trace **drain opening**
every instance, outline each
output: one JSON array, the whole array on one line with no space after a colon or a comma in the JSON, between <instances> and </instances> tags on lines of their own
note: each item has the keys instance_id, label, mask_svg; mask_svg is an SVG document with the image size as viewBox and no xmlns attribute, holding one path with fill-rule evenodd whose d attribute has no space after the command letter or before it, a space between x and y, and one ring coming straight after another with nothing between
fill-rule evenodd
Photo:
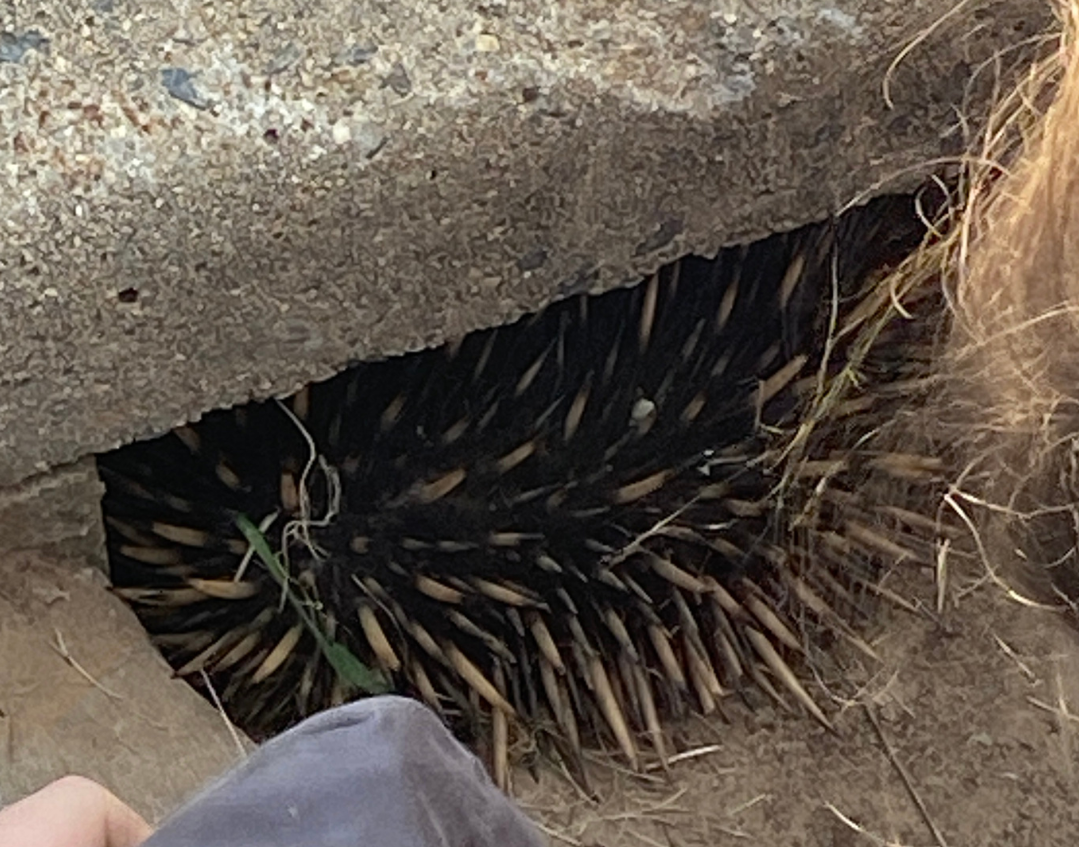
<instances>
[{"instance_id":1,"label":"drain opening","mask_svg":"<svg viewBox=\"0 0 1079 847\"><path fill-rule=\"evenodd\" d=\"M866 587L884 563L921 548L903 510L859 496L875 478L899 479L906 488L932 485L935 462L899 453L888 438L928 359L931 321L905 321L879 286L881 275L916 247L925 232L913 197L884 197L837 219L720 252L714 260L686 256L634 287L564 300L511 325L480 331L437 349L355 366L290 398L212 412L200 422L99 457L112 581L176 671L204 693L210 683L236 725L261 740L314 712L364 694L394 691L422 699L497 762L508 756L492 739L530 739L574 762L582 744L610 744L636 767L648 751L666 755L665 724L690 712L721 712L735 692L751 704L767 700L829 720L805 682L805 667L827 668L833 642L864 647L854 628L868 613ZM928 296L914 305L932 316L936 305Z\"/></svg>"}]
</instances>

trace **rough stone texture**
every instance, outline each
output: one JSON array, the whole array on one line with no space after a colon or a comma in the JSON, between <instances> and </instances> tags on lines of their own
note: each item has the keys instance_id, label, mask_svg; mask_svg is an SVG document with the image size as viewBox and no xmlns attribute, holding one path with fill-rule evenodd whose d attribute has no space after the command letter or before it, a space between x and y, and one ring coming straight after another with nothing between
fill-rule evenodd
<instances>
[{"instance_id":1,"label":"rough stone texture","mask_svg":"<svg viewBox=\"0 0 1079 847\"><path fill-rule=\"evenodd\" d=\"M0 557L0 803L11 802L64 774L79 773L104 783L150 820L158 820L191 793L239 759L241 753L219 714L182 681L171 678L170 669L150 645L134 614L102 587L103 577L94 567L77 571L35 554L11 554ZM60 654L64 648L81 671Z\"/></svg>"},{"instance_id":2,"label":"rough stone texture","mask_svg":"<svg viewBox=\"0 0 1079 847\"><path fill-rule=\"evenodd\" d=\"M29 478L14 486L0 490L0 556L16 551L35 550L92 564L105 571L107 561L101 515L100 501L104 488L98 477L93 457L87 457L74 463Z\"/></svg>"},{"instance_id":3,"label":"rough stone texture","mask_svg":"<svg viewBox=\"0 0 1079 847\"><path fill-rule=\"evenodd\" d=\"M925 161L962 147L960 115L978 117L992 82L991 54L1019 44L1049 19L1043 0L966 4L909 54L892 78L893 109L881 97L886 69L903 45L953 6L952 0L873 3L863 0L715 0L419 2L355 0L47 0L0 6L0 485L167 428L215 407L291 390L329 375L349 360L409 350L510 318L557 296L622 284L684 252L701 252L822 217L861 192L910 187ZM1003 65L1024 61L1021 50L1005 54Z\"/></svg>"}]
</instances>

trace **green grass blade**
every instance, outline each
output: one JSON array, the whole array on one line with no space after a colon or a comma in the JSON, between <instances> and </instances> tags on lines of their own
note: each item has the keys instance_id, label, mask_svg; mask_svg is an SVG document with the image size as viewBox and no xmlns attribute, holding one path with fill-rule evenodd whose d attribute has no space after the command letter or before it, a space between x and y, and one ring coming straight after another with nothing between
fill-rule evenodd
<instances>
[{"instance_id":1,"label":"green grass blade","mask_svg":"<svg viewBox=\"0 0 1079 847\"><path fill-rule=\"evenodd\" d=\"M236 524L256 554L282 589L304 624L315 639L320 650L342 680L366 694L384 694L391 690L389 682L381 672L365 664L341 642L329 639L309 611L309 603L296 595L288 574L261 531L244 515L237 515Z\"/></svg>"}]
</instances>

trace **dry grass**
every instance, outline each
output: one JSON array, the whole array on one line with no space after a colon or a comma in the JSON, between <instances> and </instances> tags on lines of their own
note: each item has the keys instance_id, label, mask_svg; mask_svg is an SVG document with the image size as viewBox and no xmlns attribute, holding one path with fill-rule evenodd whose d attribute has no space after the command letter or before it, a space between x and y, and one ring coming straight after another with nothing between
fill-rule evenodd
<instances>
[{"instance_id":1,"label":"dry grass","mask_svg":"<svg viewBox=\"0 0 1079 847\"><path fill-rule=\"evenodd\" d=\"M941 505L943 515L967 528L985 572L984 578L1018 603L1062 610L1068 606L1052 594L1069 581L1068 571L1077 571L1076 448L1079 440L1079 188L1079 3L1058 7L1060 27L1053 49L999 105L962 176L962 212L950 234L908 267L904 285L938 275L948 303L952 325L948 346L937 366L938 389L924 417L936 427L936 439L947 447L958 471ZM1003 537L1018 547L1027 564L1004 572L996 551L982 538L992 525L1003 529Z\"/></svg>"},{"instance_id":2,"label":"dry grass","mask_svg":"<svg viewBox=\"0 0 1079 847\"><path fill-rule=\"evenodd\" d=\"M930 372L912 386L908 422L865 434L873 449L919 449L940 457L953 474L937 503L908 503L909 508L934 510L938 537L934 575L937 585L936 612L983 585L993 585L1022 605L1072 613L1079 588L1079 294L1079 2L1057 5L1058 30L1035 37L1044 54L1014 89L1002 93L983 130L964 157L945 163L955 167L950 202L939 217L926 220L930 236L920 249L874 287L843 323L831 325L828 352L845 342L843 370L825 379L822 373L806 414L781 450L787 488L813 458L813 444L829 440L838 412L860 387L860 369L887 326L911 318L910 305L932 291L943 294L947 323ZM1001 529L1027 563L1003 568L984 536L991 526ZM983 577L948 590L954 558L971 554L983 565ZM962 1L898 54L882 85L886 100L893 69L913 47L966 5ZM905 494L872 491L865 496L902 503ZM945 527L960 527L964 543L953 543ZM818 501L811 495L801 511L812 514Z\"/></svg>"}]
</instances>

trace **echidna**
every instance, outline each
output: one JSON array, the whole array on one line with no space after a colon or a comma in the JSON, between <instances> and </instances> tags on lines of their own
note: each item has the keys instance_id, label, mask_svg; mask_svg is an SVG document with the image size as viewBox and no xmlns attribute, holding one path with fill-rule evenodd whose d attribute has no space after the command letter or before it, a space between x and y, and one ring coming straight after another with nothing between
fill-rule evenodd
<instances>
[{"instance_id":1,"label":"echidna","mask_svg":"<svg viewBox=\"0 0 1079 847\"><path fill-rule=\"evenodd\" d=\"M517 722L572 752L588 741L613 741L635 766L641 733L663 754L663 722L688 710L713 712L726 694L753 686L782 702L796 700L823 722L828 721L790 668L804 648L802 617L845 634L876 559L900 546L874 527L871 506L838 489L807 512L790 492L852 471L852 447L895 411L877 388L908 379L909 345L885 340L899 351L859 361L869 389L853 389L833 411L840 440L791 441L814 398L833 388L883 303L870 272L903 256L923 235L912 199L893 196L834 220L705 258L685 258L632 288L572 297L508 326L473 333L433 350L357 366L291 397L212 413L198 423L101 457L113 581L179 674L212 683L235 722L258 738L275 733L316 710L358 695L390 690L417 695L446 717L463 736L493 737L502 764L507 727ZM929 465L863 448L862 468L921 478ZM810 525L821 549L807 560L804 528Z\"/></svg>"}]
</instances>

